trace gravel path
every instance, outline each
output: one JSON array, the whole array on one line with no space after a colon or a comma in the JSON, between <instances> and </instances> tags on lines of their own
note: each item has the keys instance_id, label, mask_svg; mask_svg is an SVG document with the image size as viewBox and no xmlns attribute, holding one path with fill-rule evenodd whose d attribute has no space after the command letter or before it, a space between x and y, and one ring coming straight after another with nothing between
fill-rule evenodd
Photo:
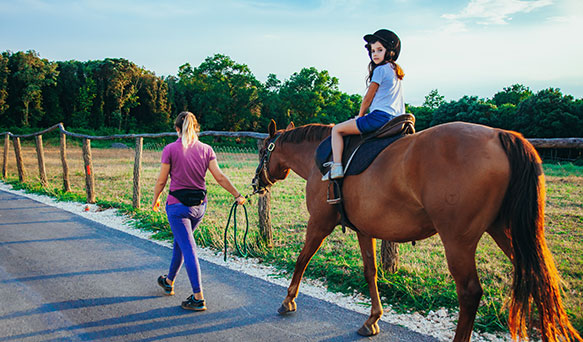
<instances>
[{"instance_id":1,"label":"gravel path","mask_svg":"<svg viewBox=\"0 0 583 342\"><path fill-rule=\"evenodd\" d=\"M47 196L26 193L20 190L14 190L8 185L0 182L0 190L24 196L50 206L56 207L117 230L155 243L166 248L172 248L169 243L150 239L151 234L140 230L133 227L131 219L118 213L116 209L101 210L95 205L89 205L89 210L85 212L86 204L70 202L59 202ZM451 313L444 309L432 312L426 317L417 313L405 314L399 314L392 311L390 307L386 307L381 321L402 326L420 334L432 336L440 341L452 341L455 328L456 313ZM241 272L276 285L287 287L289 283L289 277L270 266L263 265L252 259L245 259L229 256L228 263L223 262L223 253L204 248L198 248L198 254L201 259L207 262ZM370 301L357 294L349 297L341 294L328 292L323 285L316 281L304 279L299 294L305 294L335 304L352 311L363 314L368 315L370 308L362 304ZM472 341L511 341L508 334L495 335L491 334L474 332ZM384 334L382 330L379 338ZM185 273L182 278L186 278Z\"/></svg>"}]
</instances>

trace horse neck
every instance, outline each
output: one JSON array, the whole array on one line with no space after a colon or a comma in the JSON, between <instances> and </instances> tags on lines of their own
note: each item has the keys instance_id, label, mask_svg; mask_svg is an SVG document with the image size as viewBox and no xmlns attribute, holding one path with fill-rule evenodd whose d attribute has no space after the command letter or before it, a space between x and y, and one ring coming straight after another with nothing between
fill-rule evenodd
<instances>
[{"instance_id":1,"label":"horse neck","mask_svg":"<svg viewBox=\"0 0 583 342\"><path fill-rule=\"evenodd\" d=\"M289 168L304 179L307 179L313 167L315 167L314 156L315 151L320 142L318 141L303 141L298 143L288 142L282 145L282 153L285 157L284 164L286 168Z\"/></svg>"}]
</instances>

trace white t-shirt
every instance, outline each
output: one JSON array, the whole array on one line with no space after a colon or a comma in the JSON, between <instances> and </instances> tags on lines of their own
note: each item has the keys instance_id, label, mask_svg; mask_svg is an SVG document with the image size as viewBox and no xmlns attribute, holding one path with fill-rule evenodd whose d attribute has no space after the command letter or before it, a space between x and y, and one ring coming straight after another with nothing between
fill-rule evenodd
<instances>
[{"instance_id":1,"label":"white t-shirt","mask_svg":"<svg viewBox=\"0 0 583 342\"><path fill-rule=\"evenodd\" d=\"M371 81L380 85L375 95L369 108L369 112L376 110L380 110L389 114L397 116L405 113L405 105L403 97L402 82L398 78L394 69L391 63L389 63L376 67L373 72Z\"/></svg>"}]
</instances>

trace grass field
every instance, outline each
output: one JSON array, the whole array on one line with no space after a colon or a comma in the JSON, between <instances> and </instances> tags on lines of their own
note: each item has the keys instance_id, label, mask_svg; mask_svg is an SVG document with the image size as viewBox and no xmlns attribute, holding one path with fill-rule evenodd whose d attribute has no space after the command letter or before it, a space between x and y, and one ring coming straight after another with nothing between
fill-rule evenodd
<instances>
[{"instance_id":1,"label":"grass field","mask_svg":"<svg viewBox=\"0 0 583 342\"><path fill-rule=\"evenodd\" d=\"M583 166L544 164L547 183L546 236L565 285L564 301L572 321L579 331L583 332L583 200ZM434 236L415 245L403 244L399 245L400 269L396 274L379 274L379 288L384 304L398 311L428 312L442 307L457 309L457 297L453 280L448 271L442 246L438 237ZM149 208L159 167L161 144L145 143L142 182L142 210L131 209L134 153L132 149L92 149L98 203L103 206L115 206L136 218L140 227L156 232L156 238L170 239L171 235L164 213L154 213ZM288 179L275 185L272 192L271 215L274 232L274 249L263 247L257 232L256 197L248 206L250 226L249 243L253 256L289 272L293 271L295 260L303 244L305 228L308 217L304 201L305 181L292 173ZM323 280L329 289L346 293L361 292L368 296L368 290L362 272L362 263L355 234L351 232L344 234L338 228L325 242L308 267L306 276ZM484 235L477 250L477 264L485 294L480 307L476 324L477 329L489 331L505 330L505 314L503 305L508 294L512 266L488 235ZM83 201L85 197L82 154L79 147L72 146L67 150L72 188L72 194L63 194L61 190L62 174L58 147L44 147L49 187L42 190L38 184L38 168L34 146L24 145L23 149L28 188L34 191L48 193L63 199ZM223 249L223 231L233 198L207 174L209 205L206 216L195 236L199 244L218 249ZM242 193L250 193L249 184L258 161L257 152L251 149L215 148L220 166ZM7 181L18 186L14 153L11 147ZM239 211L239 225L243 225L243 217ZM229 240L230 251L233 245L232 235Z\"/></svg>"}]
</instances>

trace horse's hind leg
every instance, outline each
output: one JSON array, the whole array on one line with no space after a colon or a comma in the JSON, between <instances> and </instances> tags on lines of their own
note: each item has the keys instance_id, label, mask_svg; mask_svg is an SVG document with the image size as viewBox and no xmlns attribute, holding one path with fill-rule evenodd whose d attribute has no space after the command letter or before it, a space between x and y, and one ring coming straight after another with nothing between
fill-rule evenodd
<instances>
[{"instance_id":1,"label":"horse's hind leg","mask_svg":"<svg viewBox=\"0 0 583 342\"><path fill-rule=\"evenodd\" d=\"M505 254L512 261L512 249L510 237L508 236L504 227L501 224L497 223L489 227L487 231L499 247Z\"/></svg>"},{"instance_id":2,"label":"horse's hind leg","mask_svg":"<svg viewBox=\"0 0 583 342\"><path fill-rule=\"evenodd\" d=\"M380 301L377 284L376 246L375 243L375 239L371 238L360 233L357 233L359 243L363 260L364 268L364 275L369 287L371 302L371 313L369 317L362 327L358 331L359 334L363 336L370 336L378 334L380 330L377 322L383 314L383 310Z\"/></svg>"},{"instance_id":3,"label":"horse's hind leg","mask_svg":"<svg viewBox=\"0 0 583 342\"><path fill-rule=\"evenodd\" d=\"M469 247L466 241L457 241L449 243L444 242L447 260L449 269L455 281L460 311L454 341L470 341L473 325L479 304L483 293L477 273L475 261L475 253L477 242Z\"/></svg>"},{"instance_id":4,"label":"horse's hind leg","mask_svg":"<svg viewBox=\"0 0 583 342\"><path fill-rule=\"evenodd\" d=\"M295 268L291 283L288 289L288 293L282 304L278 310L278 314L284 314L296 311L297 307L295 300L299 291L299 286L305 270L309 262L321 245L323 241L333 230L335 225L333 221L322 223L319 222L311 216L308 223L305 243L297 259Z\"/></svg>"}]
</instances>

